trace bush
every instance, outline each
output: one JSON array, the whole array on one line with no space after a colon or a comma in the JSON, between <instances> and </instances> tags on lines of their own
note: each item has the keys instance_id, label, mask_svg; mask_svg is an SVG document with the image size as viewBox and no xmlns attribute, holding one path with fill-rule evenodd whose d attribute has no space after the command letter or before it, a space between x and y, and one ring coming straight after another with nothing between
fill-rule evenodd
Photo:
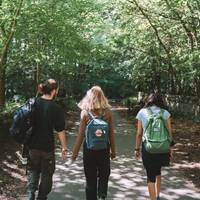
<instances>
[{"instance_id":1,"label":"bush","mask_svg":"<svg viewBox=\"0 0 200 200\"><path fill-rule=\"evenodd\" d=\"M13 101L9 101L9 103L8 101L3 109L1 109L0 116L0 131L1 135L5 134L6 133L7 135L12 119L12 115L16 108L20 106L23 103Z\"/></svg>"}]
</instances>

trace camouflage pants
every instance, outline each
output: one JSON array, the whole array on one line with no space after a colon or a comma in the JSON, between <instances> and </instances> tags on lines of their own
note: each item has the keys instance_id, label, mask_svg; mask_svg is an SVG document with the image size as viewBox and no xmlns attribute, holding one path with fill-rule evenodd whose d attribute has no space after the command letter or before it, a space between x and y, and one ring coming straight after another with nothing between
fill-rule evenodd
<instances>
[{"instance_id":1,"label":"camouflage pants","mask_svg":"<svg viewBox=\"0 0 200 200\"><path fill-rule=\"evenodd\" d=\"M29 151L29 159L27 169L28 182L27 187L29 198L29 200L34 200L35 198L35 192L38 188L38 195L37 199L40 200L45 200L47 199L47 195L51 192L52 186L52 180L53 174L55 170L55 159L54 152L49 152L51 153L41 151L39 150L34 150L34 149Z\"/></svg>"}]
</instances>

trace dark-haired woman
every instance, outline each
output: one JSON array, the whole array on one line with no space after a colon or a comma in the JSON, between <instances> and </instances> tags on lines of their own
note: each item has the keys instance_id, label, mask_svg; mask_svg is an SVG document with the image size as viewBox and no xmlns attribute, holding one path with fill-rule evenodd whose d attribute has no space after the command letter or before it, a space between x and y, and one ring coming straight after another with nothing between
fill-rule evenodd
<instances>
[{"instance_id":1,"label":"dark-haired woman","mask_svg":"<svg viewBox=\"0 0 200 200\"><path fill-rule=\"evenodd\" d=\"M135 151L135 155L136 159L139 159L140 155L140 147L142 143L142 159L145 170L146 168L147 178L148 190L149 192L150 200L160 200L159 193L160 195L161 181L161 168L164 166L169 166L170 158L171 155L172 157L172 152L171 148L169 153L161 153L153 154L146 151L144 144L142 141L142 137L145 129L146 128L149 121L149 110L148 112L149 108L153 114L158 114L161 110L162 109L162 116L165 121L166 126L168 130L169 135L172 137L172 130L171 123L170 114L165 108L164 110L165 106L161 95L157 93L152 93L154 94L149 95L145 106L138 113L136 117L137 121L138 119L137 126L136 142Z\"/></svg>"},{"instance_id":2,"label":"dark-haired woman","mask_svg":"<svg viewBox=\"0 0 200 200\"><path fill-rule=\"evenodd\" d=\"M57 95L58 91L58 86L57 82L53 79L49 79L44 83L39 85L39 90L42 95L41 97L37 98L36 103L35 117L33 129L33 135L29 144L29 150L28 173L28 183L27 187L28 191L28 200L35 200L35 191L38 190L37 200L47 200L47 195L51 192L52 186L52 178L55 168L55 160L54 149L55 151L54 142L54 130L56 130L58 134L57 134L62 146L62 159L66 158L67 148L65 136L65 123L64 114L62 110L53 100Z\"/></svg>"}]
</instances>

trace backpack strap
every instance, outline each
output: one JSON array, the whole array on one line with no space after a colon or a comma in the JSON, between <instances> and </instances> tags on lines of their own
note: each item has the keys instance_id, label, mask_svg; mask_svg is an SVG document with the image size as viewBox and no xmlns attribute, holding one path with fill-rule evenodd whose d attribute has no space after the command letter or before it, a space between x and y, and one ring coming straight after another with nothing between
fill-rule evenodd
<instances>
[{"instance_id":1,"label":"backpack strap","mask_svg":"<svg viewBox=\"0 0 200 200\"><path fill-rule=\"evenodd\" d=\"M95 119L95 117L89 110L88 114L91 119Z\"/></svg>"},{"instance_id":2,"label":"backpack strap","mask_svg":"<svg viewBox=\"0 0 200 200\"><path fill-rule=\"evenodd\" d=\"M154 114L150 107L147 108L147 114L148 112L149 116Z\"/></svg>"},{"instance_id":3,"label":"backpack strap","mask_svg":"<svg viewBox=\"0 0 200 200\"><path fill-rule=\"evenodd\" d=\"M160 110L161 116L163 119L164 121L164 116L163 118L164 114L164 110L161 108Z\"/></svg>"},{"instance_id":4,"label":"backpack strap","mask_svg":"<svg viewBox=\"0 0 200 200\"><path fill-rule=\"evenodd\" d=\"M144 130L143 138L144 140L142 141L148 140L147 135L145 133L147 129L147 127L148 129L150 125L151 126L150 129L152 129L152 123L151 122L152 120L150 116L154 114L150 107L148 107L147 110L148 115L149 119L147 124Z\"/></svg>"},{"instance_id":5,"label":"backpack strap","mask_svg":"<svg viewBox=\"0 0 200 200\"><path fill-rule=\"evenodd\" d=\"M154 113L150 107L148 107L147 110L149 116L154 115ZM164 111L161 107L160 110L158 113L155 114L160 114L160 116L164 119L163 117Z\"/></svg>"},{"instance_id":6,"label":"backpack strap","mask_svg":"<svg viewBox=\"0 0 200 200\"><path fill-rule=\"evenodd\" d=\"M94 116L90 111L88 113L90 118L93 119L97 118L102 119L104 118L105 114L106 113L102 113L98 116Z\"/></svg>"},{"instance_id":7,"label":"backpack strap","mask_svg":"<svg viewBox=\"0 0 200 200\"><path fill-rule=\"evenodd\" d=\"M161 116L162 121L163 119L164 126L167 130L168 131L166 123L166 120L164 118L164 109L161 108L160 110Z\"/></svg>"},{"instance_id":8,"label":"backpack strap","mask_svg":"<svg viewBox=\"0 0 200 200\"><path fill-rule=\"evenodd\" d=\"M147 109L148 117L150 118L151 115L153 115L153 112L150 108L149 106ZM149 118L148 123L145 128L145 132L149 126L151 121L150 122L151 118L150 120Z\"/></svg>"}]
</instances>

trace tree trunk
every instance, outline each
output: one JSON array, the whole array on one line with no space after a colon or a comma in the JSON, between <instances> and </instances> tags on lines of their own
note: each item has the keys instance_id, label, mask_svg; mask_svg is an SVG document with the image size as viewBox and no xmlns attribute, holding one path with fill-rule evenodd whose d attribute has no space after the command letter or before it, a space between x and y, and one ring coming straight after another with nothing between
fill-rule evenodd
<instances>
[{"instance_id":1,"label":"tree trunk","mask_svg":"<svg viewBox=\"0 0 200 200\"><path fill-rule=\"evenodd\" d=\"M1 50L0 51L0 107L4 107L5 105L5 87L6 71L7 55L9 47L14 35L14 33L16 29L17 21L17 17L19 16L23 1L24 0L20 0L18 7L15 12L13 22L12 20L10 31L7 38L3 44L3 46ZM0 1L0 6L2 3L2 1Z\"/></svg>"},{"instance_id":2,"label":"tree trunk","mask_svg":"<svg viewBox=\"0 0 200 200\"><path fill-rule=\"evenodd\" d=\"M5 67L4 69L1 65L0 68L3 68L3 70L0 70L0 108L4 107L5 103L5 69L4 71Z\"/></svg>"},{"instance_id":3,"label":"tree trunk","mask_svg":"<svg viewBox=\"0 0 200 200\"><path fill-rule=\"evenodd\" d=\"M35 88L34 93L38 95L38 86L40 82L40 67L38 61L36 64L36 67L34 75L34 80Z\"/></svg>"}]
</instances>

